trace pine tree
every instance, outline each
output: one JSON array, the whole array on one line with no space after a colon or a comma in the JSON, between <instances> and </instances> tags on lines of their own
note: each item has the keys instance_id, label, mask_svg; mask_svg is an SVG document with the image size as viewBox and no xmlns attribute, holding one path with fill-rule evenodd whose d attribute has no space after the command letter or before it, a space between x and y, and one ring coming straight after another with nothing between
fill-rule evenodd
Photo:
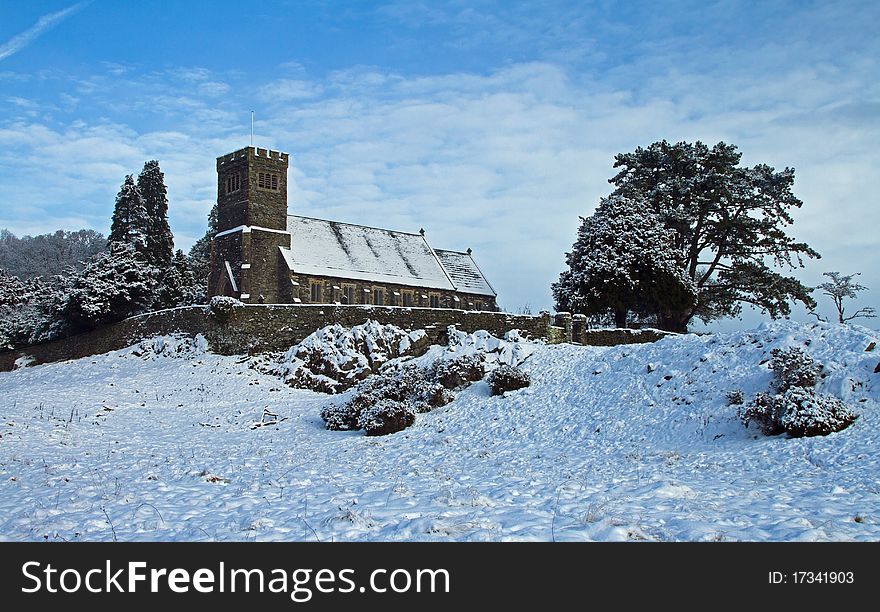
<instances>
[{"instance_id":1,"label":"pine tree","mask_svg":"<svg viewBox=\"0 0 880 612\"><path fill-rule=\"evenodd\" d=\"M189 252L189 261L195 280L202 287L202 291L206 296L207 290L208 276L210 272L210 267L211 247L213 239L217 233L219 225L217 205L215 203L209 214L208 221L208 227L205 235L194 243Z\"/></svg>"},{"instance_id":2,"label":"pine tree","mask_svg":"<svg viewBox=\"0 0 880 612\"><path fill-rule=\"evenodd\" d=\"M794 170L788 167L779 172L764 164L748 167L740 166L741 155L735 146L720 142L710 149L701 142L672 144L662 141L629 153L616 155L614 167L620 170L609 182L616 188L614 193L647 202L665 227L673 231L676 260L697 289L697 299L692 306L668 314L660 326L682 332L695 315L705 321L740 314L743 304L750 304L776 317L791 314L790 302L798 301L810 308L816 307L808 288L794 278L781 275L769 266L793 268L803 265L803 257L820 257L817 252L804 243L795 241L784 232L793 222L790 210L803 204L793 193Z\"/></svg>"},{"instance_id":3,"label":"pine tree","mask_svg":"<svg viewBox=\"0 0 880 612\"><path fill-rule=\"evenodd\" d=\"M147 239L150 223L144 200L131 175L127 175L117 197L107 244L118 243L130 245L137 251L143 253L147 247Z\"/></svg>"},{"instance_id":4,"label":"pine tree","mask_svg":"<svg viewBox=\"0 0 880 612\"><path fill-rule=\"evenodd\" d=\"M71 269L64 275L55 277L53 284L57 287L48 310L53 322L50 334L56 336L77 333L119 320L146 310L153 300L157 271L145 261L145 257L133 245L119 241L112 241L108 250L92 259L81 272Z\"/></svg>"},{"instance_id":5,"label":"pine tree","mask_svg":"<svg viewBox=\"0 0 880 612\"><path fill-rule=\"evenodd\" d=\"M163 269L159 283L159 288L154 308L171 308L179 306L185 306L204 302L204 292L200 284L196 282L189 261L184 253L178 249L175 254L170 265Z\"/></svg>"},{"instance_id":6,"label":"pine tree","mask_svg":"<svg viewBox=\"0 0 880 612\"><path fill-rule=\"evenodd\" d=\"M602 199L593 215L583 219L572 251L565 256L568 267L552 287L558 310L593 316L601 316L611 311L616 326L625 328L630 311L642 315L658 315L688 307L694 302L695 292L690 280L677 265L670 231L666 229L645 202L617 195Z\"/></svg>"},{"instance_id":7,"label":"pine tree","mask_svg":"<svg viewBox=\"0 0 880 612\"><path fill-rule=\"evenodd\" d=\"M137 178L137 186L143 198L148 218L146 250L145 254L148 262L163 269L171 264L173 249L173 236L168 221L168 208L167 189L164 182L164 175L160 168L158 161L152 160L145 163L143 169Z\"/></svg>"}]
</instances>

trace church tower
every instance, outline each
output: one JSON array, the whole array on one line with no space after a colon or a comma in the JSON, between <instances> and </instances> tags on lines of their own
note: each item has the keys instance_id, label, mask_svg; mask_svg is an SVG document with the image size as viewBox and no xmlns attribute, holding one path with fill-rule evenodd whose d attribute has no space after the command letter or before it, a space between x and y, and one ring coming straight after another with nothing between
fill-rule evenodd
<instances>
[{"instance_id":1,"label":"church tower","mask_svg":"<svg viewBox=\"0 0 880 612\"><path fill-rule=\"evenodd\" d=\"M279 247L290 248L290 235L287 230L287 176L289 157L287 153L252 147L247 147L217 158L218 194L218 233L212 244L211 267L208 285L208 296L227 295L249 303L278 303L288 297L279 294L279 288L284 286L279 277L284 269Z\"/></svg>"},{"instance_id":2,"label":"church tower","mask_svg":"<svg viewBox=\"0 0 880 612\"><path fill-rule=\"evenodd\" d=\"M288 154L254 147L247 147L217 158L218 188L218 210L219 232L244 225L286 231Z\"/></svg>"}]
</instances>

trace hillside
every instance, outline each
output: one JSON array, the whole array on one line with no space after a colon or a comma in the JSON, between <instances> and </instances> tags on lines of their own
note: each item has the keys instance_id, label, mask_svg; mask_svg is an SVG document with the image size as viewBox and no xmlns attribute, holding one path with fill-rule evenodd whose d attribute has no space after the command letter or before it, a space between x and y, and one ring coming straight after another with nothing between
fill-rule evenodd
<instances>
[{"instance_id":1,"label":"hillside","mask_svg":"<svg viewBox=\"0 0 880 612\"><path fill-rule=\"evenodd\" d=\"M880 374L874 374L880 350L865 351L879 334L863 327L776 322L751 331L719 335L669 337L652 344L604 348L514 343L533 386L498 397L490 397L485 381L473 384L448 405L417 417L414 427L383 438L325 430L318 413L329 402L345 399L287 387L279 378L251 367L253 359L212 355L201 342L166 338L96 357L0 373L0 537L15 540L626 540L880 540L880 417ZM738 388L747 396L768 388L772 375L764 362L774 347L802 346L827 369L818 389L843 398L861 417L845 431L817 438L766 437L741 425L725 394ZM435 346L423 360L444 352Z\"/></svg>"}]
</instances>

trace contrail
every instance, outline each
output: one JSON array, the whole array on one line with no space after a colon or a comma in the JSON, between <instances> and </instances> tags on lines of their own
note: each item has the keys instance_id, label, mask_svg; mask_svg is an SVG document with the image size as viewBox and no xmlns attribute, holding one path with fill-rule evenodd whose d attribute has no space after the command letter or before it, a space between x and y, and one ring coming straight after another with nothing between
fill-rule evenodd
<instances>
[{"instance_id":1,"label":"contrail","mask_svg":"<svg viewBox=\"0 0 880 612\"><path fill-rule=\"evenodd\" d=\"M92 0L80 2L60 11L40 17L36 24L27 30L15 36L0 46L0 61L16 53L30 44L44 32L53 27L68 17L90 4Z\"/></svg>"}]
</instances>

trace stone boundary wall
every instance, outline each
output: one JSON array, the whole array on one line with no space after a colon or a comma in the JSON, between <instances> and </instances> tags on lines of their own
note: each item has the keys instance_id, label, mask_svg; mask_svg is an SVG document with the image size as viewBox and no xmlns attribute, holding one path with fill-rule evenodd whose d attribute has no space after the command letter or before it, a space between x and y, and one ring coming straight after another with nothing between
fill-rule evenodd
<instances>
[{"instance_id":1,"label":"stone boundary wall","mask_svg":"<svg viewBox=\"0 0 880 612\"><path fill-rule=\"evenodd\" d=\"M319 328L336 323L346 326L357 325L371 319L383 324L392 324L407 330L425 329L431 343L445 343L447 326L452 325L468 333L483 329L498 337L515 328L528 337L555 342L572 342L601 346L655 341L665 334L654 330L590 330L574 325L571 315L557 315L554 321L548 313L536 316L483 311L470 311L413 307L314 305L242 305L232 309L225 321L202 306L179 308L140 315L85 333L63 339L0 353L0 371L12 370L18 357L29 356L35 364L82 358L124 348L149 337L174 333L205 336L212 351L227 355L286 350Z\"/></svg>"}]
</instances>

